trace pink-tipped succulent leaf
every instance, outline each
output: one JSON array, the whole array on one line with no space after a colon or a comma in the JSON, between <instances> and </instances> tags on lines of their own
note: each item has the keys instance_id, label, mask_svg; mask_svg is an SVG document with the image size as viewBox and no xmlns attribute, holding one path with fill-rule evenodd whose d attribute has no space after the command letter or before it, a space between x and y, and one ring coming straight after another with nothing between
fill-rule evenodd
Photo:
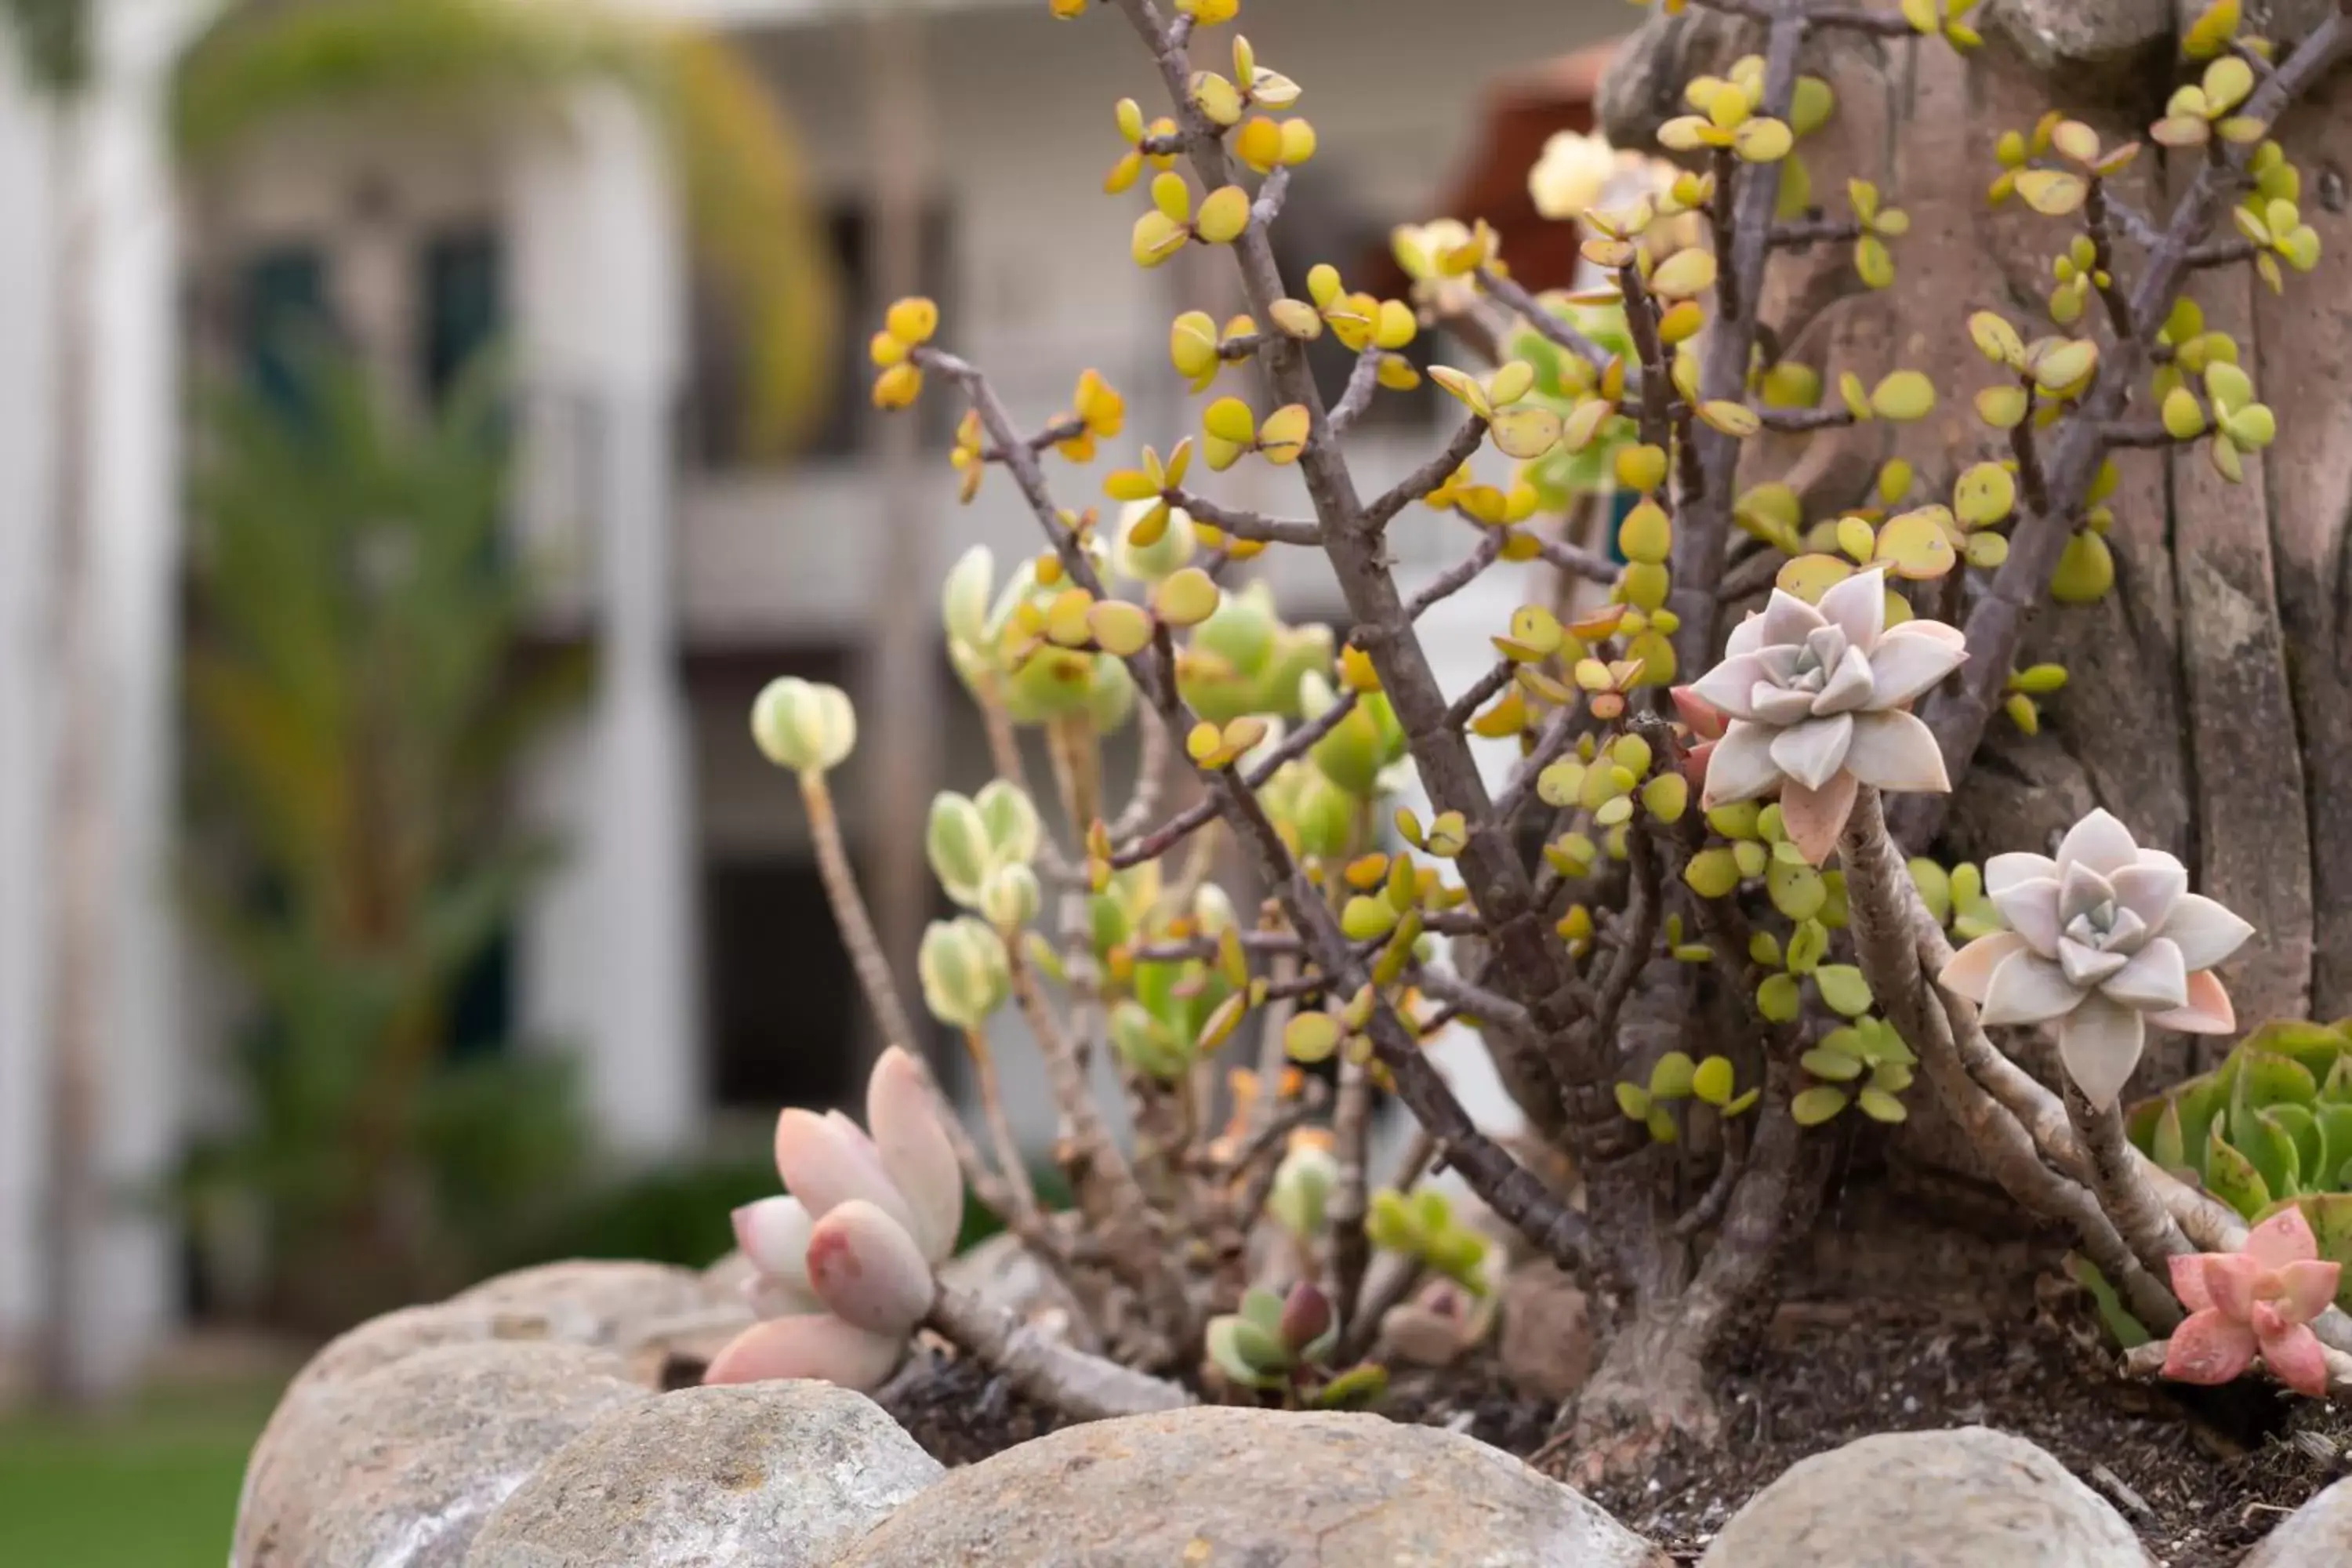
<instances>
[{"instance_id":1,"label":"pink-tipped succulent leaf","mask_svg":"<svg viewBox=\"0 0 2352 1568\"><path fill-rule=\"evenodd\" d=\"M771 1282L794 1296L810 1304L794 1309L803 1311L816 1310L804 1260L814 1223L801 1201L789 1196L775 1196L747 1205L733 1211L732 1219L737 1244L763 1282Z\"/></svg>"},{"instance_id":2,"label":"pink-tipped succulent leaf","mask_svg":"<svg viewBox=\"0 0 2352 1568\"><path fill-rule=\"evenodd\" d=\"M705 1372L703 1383L713 1385L782 1380L821 1380L868 1394L888 1380L907 1349L905 1336L885 1336L860 1329L827 1312L779 1318L754 1324L724 1347Z\"/></svg>"},{"instance_id":3,"label":"pink-tipped succulent leaf","mask_svg":"<svg viewBox=\"0 0 2352 1568\"><path fill-rule=\"evenodd\" d=\"M1965 660L1963 635L1951 626L1923 618L1886 627L1883 571L1855 574L1824 592L1818 608L1777 588L1765 609L1733 631L1724 660L1699 679L1676 705L1685 714L1713 710L1728 721L1707 759L1703 804L1706 807L1778 794L1788 837L1817 865L1827 858L1864 783L1886 791L1941 793L1950 788L1940 749L1909 706Z\"/></svg>"},{"instance_id":4,"label":"pink-tipped succulent leaf","mask_svg":"<svg viewBox=\"0 0 2352 1568\"><path fill-rule=\"evenodd\" d=\"M1701 742L1720 740L1726 731L1727 721L1723 712L1704 698L1692 686L1677 686L1671 689L1670 696L1678 718L1690 729L1695 739Z\"/></svg>"},{"instance_id":5,"label":"pink-tipped succulent leaf","mask_svg":"<svg viewBox=\"0 0 2352 1568\"><path fill-rule=\"evenodd\" d=\"M962 1226L964 1193L961 1168L921 1070L904 1050L895 1046L885 1051L873 1070L867 1088L867 1121L881 1163L905 1201L912 1221L911 1234L925 1258L936 1265L949 1257Z\"/></svg>"},{"instance_id":6,"label":"pink-tipped succulent leaf","mask_svg":"<svg viewBox=\"0 0 2352 1568\"><path fill-rule=\"evenodd\" d=\"M819 1219L845 1202L861 1200L875 1205L911 1231L914 1222L906 1199L892 1181L871 1141L845 1116L820 1116L803 1110L787 1109L779 1117L774 1145L776 1163L787 1191L804 1205L811 1217Z\"/></svg>"},{"instance_id":7,"label":"pink-tipped succulent leaf","mask_svg":"<svg viewBox=\"0 0 2352 1568\"><path fill-rule=\"evenodd\" d=\"M1948 990L1981 1005L1986 1025L2056 1023L2063 1065L2095 1109L2113 1105L2142 1054L2147 1026L2200 1033L2224 1033L2236 1026L2230 999L2210 967L2229 958L2253 933L2252 926L2213 900L2189 891L2187 871L2172 855L2137 846L2126 827L2105 810L2095 810L2066 834L2054 858L2031 854L1995 855L1985 865L1985 889L2008 929L1979 938L1958 952L1938 978Z\"/></svg>"},{"instance_id":8,"label":"pink-tipped succulent leaf","mask_svg":"<svg viewBox=\"0 0 2352 1568\"><path fill-rule=\"evenodd\" d=\"M938 1291L930 1266L900 1222L868 1202L853 1199L835 1207L815 1224L806 1253L807 1271L815 1294L835 1315L868 1332L903 1339L913 1331L929 1310Z\"/></svg>"},{"instance_id":9,"label":"pink-tipped succulent leaf","mask_svg":"<svg viewBox=\"0 0 2352 1568\"><path fill-rule=\"evenodd\" d=\"M2203 1384L2225 1384L2246 1373L2257 1355L2281 1383L2312 1397L2325 1398L2328 1391L2327 1358L2309 1324L2332 1304L2341 1272L2340 1262L2318 1260L2315 1238L2301 1208L2290 1205L2253 1228L2239 1253L2179 1255L2169 1259L2173 1289L2189 1313L2168 1342L2164 1374L2178 1381Z\"/></svg>"}]
</instances>

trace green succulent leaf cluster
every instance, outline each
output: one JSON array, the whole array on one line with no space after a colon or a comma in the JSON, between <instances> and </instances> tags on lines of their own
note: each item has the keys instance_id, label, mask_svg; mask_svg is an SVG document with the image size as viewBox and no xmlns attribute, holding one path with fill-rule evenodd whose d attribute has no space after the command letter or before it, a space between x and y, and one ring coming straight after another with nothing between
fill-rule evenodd
<instances>
[{"instance_id":1,"label":"green succulent leaf cluster","mask_svg":"<svg viewBox=\"0 0 2352 1568\"><path fill-rule=\"evenodd\" d=\"M1890 1023L1874 1016L1857 1016L1853 1023L1832 1030L1801 1058L1800 1065L1815 1082L1792 1100L1792 1113L1801 1125L1818 1125L1842 1113L1851 1104L1874 1120L1890 1124L1905 1121L1908 1110L1899 1096L1911 1086L1917 1059ZM1841 976L1834 984L1842 990L1860 984L1859 971L1853 971L1851 983ZM1816 973L1817 983L1824 972L1843 966L1826 966ZM1868 1006L1866 985L1858 998Z\"/></svg>"},{"instance_id":2,"label":"green succulent leaf cluster","mask_svg":"<svg viewBox=\"0 0 2352 1568\"><path fill-rule=\"evenodd\" d=\"M1485 1265L1492 1247L1486 1237L1457 1217L1444 1192L1423 1186L1409 1194L1390 1188L1375 1193L1370 1201L1366 1224L1367 1235L1376 1247L1413 1260L1478 1295L1485 1293L1488 1286Z\"/></svg>"},{"instance_id":3,"label":"green succulent leaf cluster","mask_svg":"<svg viewBox=\"0 0 2352 1568\"><path fill-rule=\"evenodd\" d=\"M1331 629L1320 624L1297 627L1283 622L1276 612L1270 586L1261 580L1223 595L1215 611L1193 628L1178 656L1179 692L1201 719L1222 724L1250 714L1294 720L1301 717L1301 682L1310 673L1328 677L1334 658Z\"/></svg>"},{"instance_id":4,"label":"green succulent leaf cluster","mask_svg":"<svg viewBox=\"0 0 2352 1568\"><path fill-rule=\"evenodd\" d=\"M1591 442L1577 450L1559 444L1527 466L1523 478L1535 488L1543 510L1566 511L1579 496L1612 489L1616 455L1636 440L1635 422L1620 415L1603 418ZM1534 388L1523 400L1528 405L1546 409L1564 421L1596 390L1599 374L1586 358L1565 351L1530 329L1514 337L1506 358L1527 363L1535 372ZM1559 300L1545 303L1562 321L1601 349L1633 363L1636 357L1620 303L1585 304Z\"/></svg>"},{"instance_id":5,"label":"green succulent leaf cluster","mask_svg":"<svg viewBox=\"0 0 2352 1568\"><path fill-rule=\"evenodd\" d=\"M1115 874L1108 886L1091 899L1094 936L1115 998L1108 1014L1110 1042L1126 1065L1160 1081L1171 1082L1190 1070L1229 1004L1235 1015L1250 977L1231 902L1213 883L1196 891L1190 908L1171 907L1162 895L1159 865L1148 862ZM1213 957L1136 960L1131 952L1138 944L1171 942L1205 937L1214 947Z\"/></svg>"},{"instance_id":6,"label":"green succulent leaf cluster","mask_svg":"<svg viewBox=\"0 0 2352 1568\"><path fill-rule=\"evenodd\" d=\"M2159 1165L2193 1182L2256 1223L2290 1202L2301 1206L2320 1241L2322 1258L2352 1262L2352 1019L2337 1023L2273 1022L2247 1035L2215 1070L2186 1080L2131 1110L2126 1125L2133 1142ZM2338 1300L2352 1304L2351 1288Z\"/></svg>"},{"instance_id":7,"label":"green succulent leaf cluster","mask_svg":"<svg viewBox=\"0 0 2352 1568\"><path fill-rule=\"evenodd\" d=\"M995 564L986 546L974 546L960 560L945 584L942 607L950 660L966 685L977 694L993 692L1015 724L1042 725L1060 718L1083 715L1098 734L1116 733L1132 714L1136 695L1132 680L1121 658L1095 649L1060 646L1024 628L1024 622L1041 622L1064 588L1039 581L1036 561L1024 559L990 599ZM1087 542L1098 571L1108 565L1107 553L1099 540Z\"/></svg>"},{"instance_id":8,"label":"green succulent leaf cluster","mask_svg":"<svg viewBox=\"0 0 2352 1568\"><path fill-rule=\"evenodd\" d=\"M1212 1318L1205 1332L1209 1361L1238 1387L1280 1392L1311 1409L1360 1408L1377 1402L1386 1391L1386 1370L1370 1363L1338 1372L1328 1364L1338 1345L1341 1327L1328 1298L1315 1286L1302 1282L1285 1296L1258 1286L1244 1294L1238 1312Z\"/></svg>"},{"instance_id":9,"label":"green succulent leaf cluster","mask_svg":"<svg viewBox=\"0 0 2352 1568\"><path fill-rule=\"evenodd\" d=\"M1685 868L1685 883L1702 897L1721 898L1760 879L1774 908L1798 926L1784 952L1776 939L1770 955L1750 954L1768 968L1786 965L1800 974L1808 973L1826 946L1827 931L1843 929L1848 920L1843 872L1815 868L1785 831L1779 804L1747 801L1720 805L1706 813L1707 825L1727 842L1698 851Z\"/></svg>"},{"instance_id":10,"label":"green succulent leaf cluster","mask_svg":"<svg viewBox=\"0 0 2352 1568\"><path fill-rule=\"evenodd\" d=\"M1744 1113L1759 1100L1760 1089L1738 1089L1736 1067L1728 1058L1716 1054L1696 1061L1679 1050L1666 1052L1654 1064L1645 1084L1622 1080L1614 1087L1618 1106L1629 1119L1644 1123L1654 1141L1670 1144L1679 1141L1679 1127L1672 1109L1676 1102L1693 1100L1711 1107L1726 1119Z\"/></svg>"},{"instance_id":11,"label":"green succulent leaf cluster","mask_svg":"<svg viewBox=\"0 0 2352 1568\"><path fill-rule=\"evenodd\" d=\"M997 931L1007 934L1026 925L1036 914L1042 894L1031 864L1039 847L1043 827L1034 805L1019 787L1002 779L991 781L972 798L944 791L934 797L926 823L926 858L942 889L956 904L983 915Z\"/></svg>"}]
</instances>

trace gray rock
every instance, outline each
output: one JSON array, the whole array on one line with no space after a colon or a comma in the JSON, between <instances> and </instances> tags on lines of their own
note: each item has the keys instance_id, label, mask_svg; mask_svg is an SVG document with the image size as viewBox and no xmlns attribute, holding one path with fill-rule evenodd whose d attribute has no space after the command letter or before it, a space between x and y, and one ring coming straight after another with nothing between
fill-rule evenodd
<instances>
[{"instance_id":1,"label":"gray rock","mask_svg":"<svg viewBox=\"0 0 2352 1568\"><path fill-rule=\"evenodd\" d=\"M1308 1414L1212 1406L1071 1426L951 1473L910 1500L838 1559L835 1568L1307 1568L1331 1564L1411 1568L1665 1568L1666 1557L1580 1495L1471 1438L1365 1415Z\"/></svg>"},{"instance_id":2,"label":"gray rock","mask_svg":"<svg viewBox=\"0 0 2352 1568\"><path fill-rule=\"evenodd\" d=\"M2275 1528L2243 1563L2241 1568L2315 1568L2319 1565L2352 1563L2352 1480L2341 1480L2324 1490Z\"/></svg>"},{"instance_id":3,"label":"gray rock","mask_svg":"<svg viewBox=\"0 0 2352 1568\"><path fill-rule=\"evenodd\" d=\"M320 1389L362 1377L421 1352L447 1346L502 1342L561 1342L593 1345L597 1326L594 1319L578 1304L550 1300L535 1310L480 1304L442 1303L401 1310L367 1321L329 1342L299 1371L282 1394L253 1451L256 1458L276 1446L281 1429L297 1418L297 1410ZM258 1467L249 1464L240 1499L240 1513L249 1505Z\"/></svg>"},{"instance_id":4,"label":"gray rock","mask_svg":"<svg viewBox=\"0 0 2352 1568\"><path fill-rule=\"evenodd\" d=\"M2173 38L2175 0L2000 0L1988 9L1993 22L2007 31L2031 62L2043 68L2072 63L2106 63L2135 57Z\"/></svg>"},{"instance_id":5,"label":"gray rock","mask_svg":"<svg viewBox=\"0 0 2352 1568\"><path fill-rule=\"evenodd\" d=\"M701 1286L705 1299L710 1305L735 1306L746 1303L748 1288L756 1276L756 1271L746 1255L739 1249L731 1250L702 1271Z\"/></svg>"},{"instance_id":6,"label":"gray rock","mask_svg":"<svg viewBox=\"0 0 2352 1568\"><path fill-rule=\"evenodd\" d=\"M711 1308L699 1273L674 1266L634 1261L573 1260L534 1267L497 1277L452 1298L453 1303L488 1305L510 1309L541 1309L551 1303L584 1310L595 1321L596 1343L625 1353L636 1350L656 1335L708 1316ZM751 1321L747 1305L743 1321Z\"/></svg>"},{"instance_id":7,"label":"gray rock","mask_svg":"<svg viewBox=\"0 0 2352 1568\"><path fill-rule=\"evenodd\" d=\"M625 1379L625 1363L608 1352L573 1344L492 1342L420 1350L353 1378L320 1381L289 1405L252 1456L232 1545L229 1568L458 1568L480 1525L545 1459L609 1411L648 1397L644 1389Z\"/></svg>"},{"instance_id":8,"label":"gray rock","mask_svg":"<svg viewBox=\"0 0 2352 1568\"><path fill-rule=\"evenodd\" d=\"M547 1342L594 1345L602 1326L582 1303L553 1298L530 1305L502 1305L493 1301L458 1300L404 1309L367 1321L333 1340L312 1357L290 1383L281 1405L314 1386L360 1377L422 1351L458 1344Z\"/></svg>"},{"instance_id":9,"label":"gray rock","mask_svg":"<svg viewBox=\"0 0 2352 1568\"><path fill-rule=\"evenodd\" d=\"M847 1544L939 1477L942 1468L879 1407L860 1394L821 1382L779 1382L750 1385L688 1389L613 1411L549 1459L492 1517L473 1543L466 1568L824 1568Z\"/></svg>"},{"instance_id":10,"label":"gray rock","mask_svg":"<svg viewBox=\"0 0 2352 1568\"><path fill-rule=\"evenodd\" d=\"M2009 1434L1973 1426L1949 1430L1877 1435L1802 1460L1746 1504L1721 1531L1701 1561L1701 1568L1823 1568L1829 1564L1870 1564L1872 1568L2146 1568L2148 1560L2130 1526L2103 1500L2038 1446Z\"/></svg>"},{"instance_id":11,"label":"gray rock","mask_svg":"<svg viewBox=\"0 0 2352 1568\"><path fill-rule=\"evenodd\" d=\"M1500 1298L1498 1354L1503 1372L1515 1386L1547 1398L1565 1401L1581 1389L1593 1373L1596 1356L1587 1296L1555 1265L1545 1259L1522 1266L1508 1275Z\"/></svg>"},{"instance_id":12,"label":"gray rock","mask_svg":"<svg viewBox=\"0 0 2352 1568\"><path fill-rule=\"evenodd\" d=\"M2173 40L2173 0L1993 0L1977 30L2003 29L2029 61L2045 71L2066 66L2114 66L2156 60L2160 48Z\"/></svg>"}]
</instances>

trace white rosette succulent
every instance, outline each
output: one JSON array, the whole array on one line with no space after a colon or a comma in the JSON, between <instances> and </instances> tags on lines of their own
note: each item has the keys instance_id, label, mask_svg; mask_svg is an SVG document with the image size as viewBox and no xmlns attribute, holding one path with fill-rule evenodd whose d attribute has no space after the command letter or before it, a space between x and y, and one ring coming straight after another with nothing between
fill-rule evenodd
<instances>
[{"instance_id":1,"label":"white rosette succulent","mask_svg":"<svg viewBox=\"0 0 2352 1568\"><path fill-rule=\"evenodd\" d=\"M1926 618L1886 626L1884 573L1875 570L1853 574L1827 590L1817 607L1781 590L1730 635L1725 658L1691 689L1729 722L1708 753L1703 803L1706 807L1778 794L1786 833L1814 865L1826 859L1849 816L1861 784L1894 792L1947 792L1950 788L1939 746L1908 706L1961 664L1967 654L1960 631Z\"/></svg>"},{"instance_id":2,"label":"white rosette succulent","mask_svg":"<svg viewBox=\"0 0 2352 1568\"><path fill-rule=\"evenodd\" d=\"M2226 960L2252 935L2253 927L2217 901L2188 890L2188 872L2174 856L2140 846L2111 814L2096 809L2067 833L2053 858L2017 853L1994 856L1985 865L1986 891L2008 929L1984 935L1960 950L1938 977L1945 988L1980 1005L1987 1026L2055 1023L2063 1068L2096 1110L2112 1106L2140 1058L2147 1026L2197 1033L2228 1033L2236 1027L2231 1003L2211 967Z\"/></svg>"}]
</instances>

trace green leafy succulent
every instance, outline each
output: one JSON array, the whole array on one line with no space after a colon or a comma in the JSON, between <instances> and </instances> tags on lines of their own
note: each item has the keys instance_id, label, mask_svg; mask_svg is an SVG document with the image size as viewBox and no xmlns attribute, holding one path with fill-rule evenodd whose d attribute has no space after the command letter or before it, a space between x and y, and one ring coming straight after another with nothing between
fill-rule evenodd
<instances>
[{"instance_id":1,"label":"green leafy succulent","mask_svg":"<svg viewBox=\"0 0 2352 1568\"><path fill-rule=\"evenodd\" d=\"M2331 1025L2305 1022L2271 1022L2244 1037L2218 1068L2183 1082L2131 1109L2126 1123L2130 1139L2157 1163L2227 1202L2252 1223L2292 1203L2301 1207L2319 1241L2322 1258L2352 1262L2352 1019ZM2338 1301L2352 1306L2351 1289Z\"/></svg>"},{"instance_id":2,"label":"green leafy succulent","mask_svg":"<svg viewBox=\"0 0 2352 1568\"><path fill-rule=\"evenodd\" d=\"M1335 1373L1328 1363L1339 1344L1340 1327L1331 1303L1316 1286L1301 1282L1286 1297L1258 1286L1246 1291L1238 1312L1212 1318L1205 1333L1209 1361L1238 1387L1283 1392L1287 1400L1313 1409L1358 1408L1376 1402L1386 1390L1386 1370L1370 1363Z\"/></svg>"}]
</instances>

